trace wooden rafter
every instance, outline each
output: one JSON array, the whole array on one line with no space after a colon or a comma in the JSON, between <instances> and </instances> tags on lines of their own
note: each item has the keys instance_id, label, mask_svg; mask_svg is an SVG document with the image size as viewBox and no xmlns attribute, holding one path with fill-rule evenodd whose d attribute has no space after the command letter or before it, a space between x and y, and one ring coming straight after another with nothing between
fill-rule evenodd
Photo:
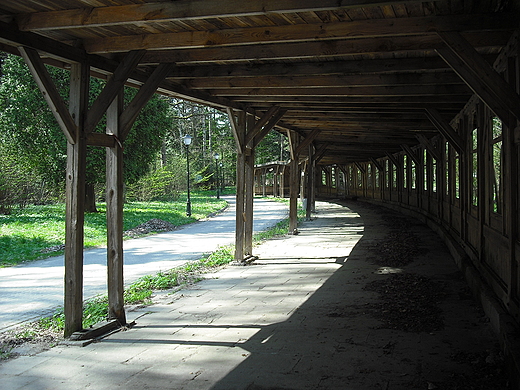
<instances>
[{"instance_id":1,"label":"wooden rafter","mask_svg":"<svg viewBox=\"0 0 520 390\"><path fill-rule=\"evenodd\" d=\"M101 39L95 38L85 40L85 49L91 53L124 52L132 49L155 50L163 50L173 48L195 48L199 47L250 44L256 43L295 42L300 41L304 42L340 39L350 39L364 37L375 37L427 34L437 30L451 29L454 24L458 26L459 31L470 31L484 28L494 30L512 29L516 27L516 20L510 15L499 14L491 15L482 15L478 14L458 16L401 18L396 21L389 19L374 19L345 22L290 25L286 26L256 27L219 30L133 35L109 37Z\"/></svg>"},{"instance_id":2,"label":"wooden rafter","mask_svg":"<svg viewBox=\"0 0 520 390\"><path fill-rule=\"evenodd\" d=\"M440 160L440 153L438 149L424 136L420 134L417 134L416 137L419 141L421 145L423 145L432 156L438 161Z\"/></svg>"},{"instance_id":3,"label":"wooden rafter","mask_svg":"<svg viewBox=\"0 0 520 390\"><path fill-rule=\"evenodd\" d=\"M245 143L247 146L262 130L262 129L266 124L273 116L277 114L281 107L277 106L272 106L255 124L253 128L249 130L246 136Z\"/></svg>"},{"instance_id":4,"label":"wooden rafter","mask_svg":"<svg viewBox=\"0 0 520 390\"><path fill-rule=\"evenodd\" d=\"M411 158L416 165L421 166L423 165L423 161L422 160L418 158L417 153L412 150L409 145L405 144L402 144L401 147L406 154ZM388 153L387 156L390 156Z\"/></svg>"},{"instance_id":5,"label":"wooden rafter","mask_svg":"<svg viewBox=\"0 0 520 390\"><path fill-rule=\"evenodd\" d=\"M269 132L272 129L277 125L281 118L285 115L286 111L285 109L281 109L274 115L273 115L267 123L253 140L253 146L252 144L253 149L257 147L258 145L265 137Z\"/></svg>"},{"instance_id":6,"label":"wooden rafter","mask_svg":"<svg viewBox=\"0 0 520 390\"><path fill-rule=\"evenodd\" d=\"M386 0L355 0L343 1L338 4L338 0L321 0L317 2L313 0L279 0L267 3L252 2L244 2L238 3L233 0L223 0L216 2L209 2L205 0L193 0L189 1L163 2L92 8L83 8L67 10L25 14L18 17L18 23L22 30L30 30L65 29L83 27L96 27L132 23L145 21L150 22L169 22L179 20L193 20L217 17L236 17L266 15L272 13L321 11L368 6L376 6L386 4ZM422 0L402 0L402 3L417 3Z\"/></svg>"},{"instance_id":7,"label":"wooden rafter","mask_svg":"<svg viewBox=\"0 0 520 390\"><path fill-rule=\"evenodd\" d=\"M295 150L295 155L297 156L314 141L321 131L320 129L314 129L311 133L307 135L304 139L298 146Z\"/></svg>"},{"instance_id":8,"label":"wooden rafter","mask_svg":"<svg viewBox=\"0 0 520 390\"><path fill-rule=\"evenodd\" d=\"M408 51L428 49L432 50L443 47L443 42L437 34L431 34L411 37L407 36L401 36L389 38L369 38L334 41L332 44L328 42L306 42L284 43L264 45L249 45L246 51L243 46L210 47L190 49L178 49L162 51L158 50L149 51L142 60L142 64L153 64L163 62L172 62L178 64L185 64L208 61L245 61L283 59L311 59L317 56L322 58L387 52L389 46L395 51ZM509 32L491 31L489 32L470 32L463 35L472 44L483 45L500 42L506 43L509 37Z\"/></svg>"}]
</instances>

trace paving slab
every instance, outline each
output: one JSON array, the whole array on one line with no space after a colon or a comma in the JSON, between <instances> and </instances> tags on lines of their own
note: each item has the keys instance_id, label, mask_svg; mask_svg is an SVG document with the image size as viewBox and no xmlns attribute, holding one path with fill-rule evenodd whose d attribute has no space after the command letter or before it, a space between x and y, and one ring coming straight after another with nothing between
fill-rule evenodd
<instances>
[{"instance_id":1,"label":"paving slab","mask_svg":"<svg viewBox=\"0 0 520 390\"><path fill-rule=\"evenodd\" d=\"M401 267L387 266L377 246L394 229L388 223L394 215L390 211L357 202L348 203L318 202L315 218L300 225L300 234L267 241L253 250L260 258L251 266L230 266L208 275L207 279L174 294L158 294L157 304L128 313L128 318L136 320L136 327L116 333L83 348L60 346L32 357L24 357L0 364L0 384L8 390L31 389L98 389L259 390L346 389L353 390L440 389L471 388L449 386L462 378L472 379L476 368L498 370L493 361L499 359L496 338L480 307L465 292L466 287L447 249L431 230L416 221L406 220L418 241L419 250L410 264ZM384 304L380 293L366 289L370 282L390 279L396 273L419 275L437 282L443 294L437 303L442 313L443 326L433 331L406 331L387 327L374 314L374 305Z\"/></svg>"},{"instance_id":2,"label":"paving slab","mask_svg":"<svg viewBox=\"0 0 520 390\"><path fill-rule=\"evenodd\" d=\"M235 227L235 199L232 195L223 197L228 203L228 208L214 217L184 226L176 230L137 239L125 240L123 244L125 266L124 273L126 285L142 276L173 268L191 260L199 259L203 254L215 251L218 247L234 243ZM55 308L63 304L64 256L58 256L47 259L28 263L13 267L0 268L0 331L26 321L32 320L53 312ZM106 281L106 248L95 248L84 251L84 286L83 293L85 299L107 292ZM259 198L255 199L254 208L255 217L254 230L261 231L275 224L288 214L288 206L282 203Z\"/></svg>"}]
</instances>

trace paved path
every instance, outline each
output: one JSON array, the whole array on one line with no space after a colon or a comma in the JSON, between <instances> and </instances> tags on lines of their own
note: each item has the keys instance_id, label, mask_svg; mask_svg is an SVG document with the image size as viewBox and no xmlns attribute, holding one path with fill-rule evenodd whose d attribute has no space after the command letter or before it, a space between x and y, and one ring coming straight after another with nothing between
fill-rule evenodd
<instances>
[{"instance_id":1,"label":"paved path","mask_svg":"<svg viewBox=\"0 0 520 390\"><path fill-rule=\"evenodd\" d=\"M345 206L318 202L318 219L300 224L300 235L270 240L254 249L260 259L251 266L230 266L210 275L206 279L173 295L161 294L156 304L128 313L129 320L135 319L137 325L126 331L118 332L83 348L62 345L34 356L23 356L0 364L0 387L11 390L112 390L116 389L181 390L376 390L482 388L491 389L504 374L495 375L493 384L486 386L487 375L498 371L495 362L500 358L493 352L496 341L478 307L465 292L465 285L448 251L433 232L419 222L402 220L418 238L420 251L412 263L403 267L388 267L374 247L390 232L397 215L356 202ZM444 328L429 332L405 331L387 328L371 314L371 307L383 304L379 294L365 289L367 283L391 278L393 273L420 275L439 283L444 294L440 303Z\"/></svg>"},{"instance_id":2,"label":"paved path","mask_svg":"<svg viewBox=\"0 0 520 390\"><path fill-rule=\"evenodd\" d=\"M200 258L202 254L214 251L220 246L234 243L235 227L235 200L233 196L225 197L230 206L222 213L212 218L188 225L176 231L163 233L138 239L124 241L125 283L129 283L146 274L151 274L178 266L187 261ZM59 256L14 267L0 268L0 331L18 323L36 318L51 312L58 306L63 304L64 256ZM98 248L85 251L84 260L84 297L88 298L106 292L106 248ZM254 231L264 230L284 218L287 214L288 206L282 203L255 198L254 211Z\"/></svg>"}]
</instances>

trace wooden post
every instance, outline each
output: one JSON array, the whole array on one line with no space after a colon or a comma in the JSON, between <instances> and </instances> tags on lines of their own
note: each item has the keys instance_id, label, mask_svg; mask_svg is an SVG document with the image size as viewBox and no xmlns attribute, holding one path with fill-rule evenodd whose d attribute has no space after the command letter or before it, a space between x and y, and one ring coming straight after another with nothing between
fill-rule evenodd
<instances>
[{"instance_id":1,"label":"wooden post","mask_svg":"<svg viewBox=\"0 0 520 390\"><path fill-rule=\"evenodd\" d=\"M312 144L310 144L308 150L309 159L307 166L307 187L306 219L310 221L313 207L314 177L315 176L314 171L314 149Z\"/></svg>"},{"instance_id":2,"label":"wooden post","mask_svg":"<svg viewBox=\"0 0 520 390\"><path fill-rule=\"evenodd\" d=\"M245 218L244 241L244 256L252 255L253 219L254 186L254 172L255 152L254 148L250 149L246 148L245 165L245 203L244 212ZM246 132L247 134L255 125L255 119L253 115L247 115Z\"/></svg>"},{"instance_id":3,"label":"wooden post","mask_svg":"<svg viewBox=\"0 0 520 390\"><path fill-rule=\"evenodd\" d=\"M298 159L292 158L290 164L290 199L289 222L289 234L297 234L297 217L298 201L299 179L299 168Z\"/></svg>"},{"instance_id":4,"label":"wooden post","mask_svg":"<svg viewBox=\"0 0 520 390\"><path fill-rule=\"evenodd\" d=\"M106 197L107 209L106 213L107 225L107 265L109 313L109 319L114 319L118 321L120 325L126 324L126 318L124 308L124 289L123 266L123 149L120 141L115 143L114 147L106 148ZM119 118L123 104L123 95L121 92L114 100L107 110L107 122L106 133L115 135L115 137L120 137Z\"/></svg>"},{"instance_id":5,"label":"wooden post","mask_svg":"<svg viewBox=\"0 0 520 390\"><path fill-rule=\"evenodd\" d=\"M66 194L66 218L64 300L64 309L65 317L64 336L68 337L73 333L82 329L83 297L83 257L84 235L84 209L87 141L83 126L87 108L88 98L89 67L84 64L72 64L71 69L69 111L77 127L77 131L74 135L74 144L67 142Z\"/></svg>"},{"instance_id":6,"label":"wooden post","mask_svg":"<svg viewBox=\"0 0 520 390\"><path fill-rule=\"evenodd\" d=\"M238 120L236 120L232 109L228 109L228 114L233 131L237 147L236 176L236 218L235 241L235 251L234 260L238 262L242 262L244 258L245 208L245 154L246 150L245 146L246 128L246 113L243 111L239 111L238 116Z\"/></svg>"}]
</instances>

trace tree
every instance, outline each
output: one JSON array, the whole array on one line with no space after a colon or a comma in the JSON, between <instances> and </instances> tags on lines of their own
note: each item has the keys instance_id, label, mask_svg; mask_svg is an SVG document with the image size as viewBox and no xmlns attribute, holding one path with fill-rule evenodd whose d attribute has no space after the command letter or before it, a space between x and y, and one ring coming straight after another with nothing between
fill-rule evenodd
<instances>
[{"instance_id":1,"label":"tree","mask_svg":"<svg viewBox=\"0 0 520 390\"><path fill-rule=\"evenodd\" d=\"M0 88L0 133L11 149L27 162L34 171L54 185L64 185L66 161L66 140L22 59L9 54L2 62L2 72ZM147 173L161 146L163 138L169 127L167 100L155 95L142 111L129 134L124 146L125 181L134 182ZM86 195L86 211L95 211L94 187L103 185L105 180L105 148L89 147L87 157ZM69 89L69 72L53 67L47 67L64 101L68 101ZM91 77L90 85L90 102L92 103L102 89L105 82ZM125 91L125 102L128 103L137 91L128 87ZM103 119L94 131L105 132L105 122Z\"/></svg>"}]
</instances>

